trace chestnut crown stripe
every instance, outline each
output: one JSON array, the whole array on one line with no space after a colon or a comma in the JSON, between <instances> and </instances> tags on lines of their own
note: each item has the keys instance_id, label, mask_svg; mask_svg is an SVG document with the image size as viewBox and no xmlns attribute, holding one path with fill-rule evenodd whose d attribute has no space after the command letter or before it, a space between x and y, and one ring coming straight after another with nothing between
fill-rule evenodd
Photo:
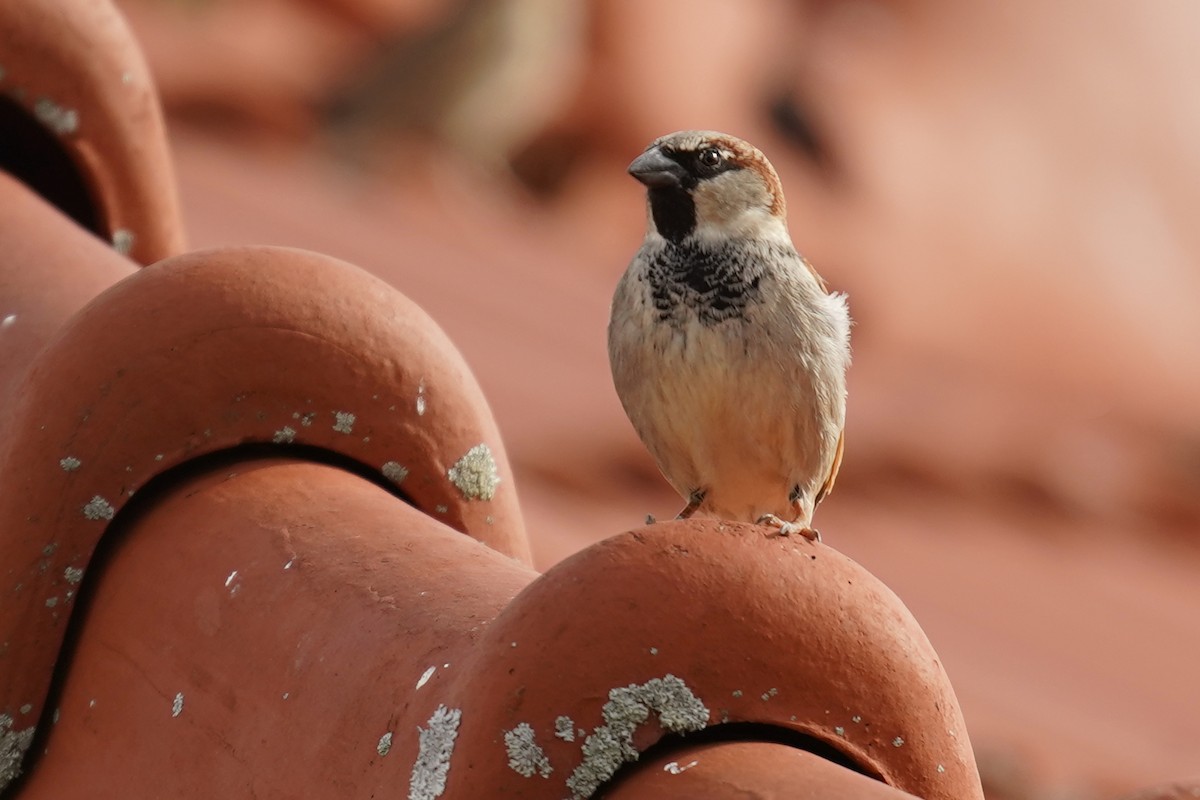
<instances>
[{"instance_id":1,"label":"chestnut crown stripe","mask_svg":"<svg viewBox=\"0 0 1200 800\"><path fill-rule=\"evenodd\" d=\"M529 549L511 483L511 474L494 421L470 372L442 332L418 307L370 275L335 259L283 248L232 248L171 258L115 284L72 319L32 366L0 442L0 481L11 490L0 494L0 561L8 598L0 614L0 714L37 720L72 607L76 586L108 524L137 491L162 472L197 457L251 443L302 444L326 450L377 470L428 516L528 565Z\"/></svg>"}]
</instances>

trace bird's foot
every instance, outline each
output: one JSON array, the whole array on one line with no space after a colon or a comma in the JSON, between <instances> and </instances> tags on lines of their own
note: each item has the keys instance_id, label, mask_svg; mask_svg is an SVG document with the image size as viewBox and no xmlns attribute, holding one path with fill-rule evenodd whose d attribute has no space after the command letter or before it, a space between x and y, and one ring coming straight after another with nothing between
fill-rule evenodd
<instances>
[{"instance_id":1,"label":"bird's foot","mask_svg":"<svg viewBox=\"0 0 1200 800\"><path fill-rule=\"evenodd\" d=\"M816 529L793 522L788 522L773 514L765 514L757 520L758 524L766 525L778 529L772 536L789 536L793 534L798 534L811 541L816 542L822 542L820 533Z\"/></svg>"},{"instance_id":2,"label":"bird's foot","mask_svg":"<svg viewBox=\"0 0 1200 800\"><path fill-rule=\"evenodd\" d=\"M690 518L699 508L706 496L708 490L702 489L695 489L690 493L687 505L678 513L675 519L681 520Z\"/></svg>"}]
</instances>

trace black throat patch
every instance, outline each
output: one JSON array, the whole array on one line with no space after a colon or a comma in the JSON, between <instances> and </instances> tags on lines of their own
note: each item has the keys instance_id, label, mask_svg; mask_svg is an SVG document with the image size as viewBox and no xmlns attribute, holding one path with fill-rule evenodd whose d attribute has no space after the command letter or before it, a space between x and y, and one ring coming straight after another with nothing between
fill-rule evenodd
<instances>
[{"instance_id":1,"label":"black throat patch","mask_svg":"<svg viewBox=\"0 0 1200 800\"><path fill-rule=\"evenodd\" d=\"M655 226L658 232L669 241L678 244L695 230L697 221L695 204L689 189L679 185L679 187L652 188L648 192L650 207Z\"/></svg>"},{"instance_id":2,"label":"black throat patch","mask_svg":"<svg viewBox=\"0 0 1200 800\"><path fill-rule=\"evenodd\" d=\"M661 321L681 325L692 315L704 326L713 326L730 319L743 317L747 306L758 301L760 296L760 282L764 272L761 253L756 253L741 243L719 246L702 246L695 243L680 244L669 241L667 245L650 254L648 276L653 304Z\"/></svg>"}]
</instances>

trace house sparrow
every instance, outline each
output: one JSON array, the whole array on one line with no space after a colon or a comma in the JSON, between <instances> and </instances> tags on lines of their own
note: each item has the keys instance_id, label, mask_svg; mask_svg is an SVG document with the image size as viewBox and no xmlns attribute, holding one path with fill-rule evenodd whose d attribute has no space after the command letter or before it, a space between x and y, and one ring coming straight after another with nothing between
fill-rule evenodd
<instances>
[{"instance_id":1,"label":"house sparrow","mask_svg":"<svg viewBox=\"0 0 1200 800\"><path fill-rule=\"evenodd\" d=\"M669 482L688 502L677 518L687 518L697 511L724 519L764 523L819 541L812 524L814 509L831 490L842 459L850 320L845 294L828 293L823 280L795 249L786 226L784 194L776 171L757 148L730 135L707 131L681 131L657 139L629 167L628 172L648 188L647 236L615 289L608 332L610 362L616 390L631 422Z\"/></svg>"}]
</instances>

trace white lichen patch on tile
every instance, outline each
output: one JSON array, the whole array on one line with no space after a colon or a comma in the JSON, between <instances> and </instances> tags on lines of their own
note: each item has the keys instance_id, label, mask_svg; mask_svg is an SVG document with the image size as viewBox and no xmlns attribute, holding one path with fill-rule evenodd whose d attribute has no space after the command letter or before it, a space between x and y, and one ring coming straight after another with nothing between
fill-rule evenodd
<instances>
[{"instance_id":1,"label":"white lichen patch on tile","mask_svg":"<svg viewBox=\"0 0 1200 800\"><path fill-rule=\"evenodd\" d=\"M570 742L575 741L574 721L568 716L563 715L556 718L555 723L555 736L565 741Z\"/></svg>"},{"instance_id":2,"label":"white lichen patch on tile","mask_svg":"<svg viewBox=\"0 0 1200 800\"><path fill-rule=\"evenodd\" d=\"M898 748L904 746L904 740L902 737L898 736L893 739L892 744L893 746Z\"/></svg>"},{"instance_id":3,"label":"white lichen patch on tile","mask_svg":"<svg viewBox=\"0 0 1200 800\"><path fill-rule=\"evenodd\" d=\"M633 745L633 735L637 728L648 720L651 712L656 714L663 729L674 734L700 730L707 726L710 711L681 679L669 673L661 678L654 678L643 684L632 684L626 687L612 689L602 711L605 724L596 728L586 738L582 746L583 760L566 781L574 800L591 797L600 785L611 778L624 763L636 760L639 754Z\"/></svg>"},{"instance_id":4,"label":"white lichen patch on tile","mask_svg":"<svg viewBox=\"0 0 1200 800\"><path fill-rule=\"evenodd\" d=\"M425 384L422 380L418 386L417 395L415 401L415 408L418 416L423 416L426 410Z\"/></svg>"},{"instance_id":5,"label":"white lichen patch on tile","mask_svg":"<svg viewBox=\"0 0 1200 800\"><path fill-rule=\"evenodd\" d=\"M409 474L409 469L395 461L388 461L382 465L381 470L383 475L394 484L398 485L402 483Z\"/></svg>"},{"instance_id":6,"label":"white lichen patch on tile","mask_svg":"<svg viewBox=\"0 0 1200 800\"><path fill-rule=\"evenodd\" d=\"M509 767L520 775L529 778L536 774L547 779L553 771L548 758L543 750L536 742L534 729L527 723L522 722L512 729L505 732L504 737Z\"/></svg>"},{"instance_id":7,"label":"white lichen patch on tile","mask_svg":"<svg viewBox=\"0 0 1200 800\"><path fill-rule=\"evenodd\" d=\"M426 669L424 672L419 678L416 683L415 689L419 690L428 682L435 672L437 668L435 664Z\"/></svg>"},{"instance_id":8,"label":"white lichen patch on tile","mask_svg":"<svg viewBox=\"0 0 1200 800\"><path fill-rule=\"evenodd\" d=\"M346 434L350 434L356 421L356 415L352 413L343 411L334 411L335 421L333 425L333 430L340 433Z\"/></svg>"},{"instance_id":9,"label":"white lichen patch on tile","mask_svg":"<svg viewBox=\"0 0 1200 800\"><path fill-rule=\"evenodd\" d=\"M296 435L296 430L289 426L285 426L274 433L272 441L276 444L289 444L294 442Z\"/></svg>"},{"instance_id":10,"label":"white lichen patch on tile","mask_svg":"<svg viewBox=\"0 0 1200 800\"><path fill-rule=\"evenodd\" d=\"M298 420L303 427L310 427L312 424L316 416L316 412L309 411L302 414L299 412L294 412L292 415L293 419Z\"/></svg>"},{"instance_id":11,"label":"white lichen patch on tile","mask_svg":"<svg viewBox=\"0 0 1200 800\"><path fill-rule=\"evenodd\" d=\"M9 714L0 714L0 792L21 773L21 764L25 753L28 749L33 739L35 727L30 726L21 730L13 730L14 721Z\"/></svg>"},{"instance_id":12,"label":"white lichen patch on tile","mask_svg":"<svg viewBox=\"0 0 1200 800\"><path fill-rule=\"evenodd\" d=\"M135 237L132 231L122 228L114 231L112 235L112 243L115 251L121 255L129 255L133 248L135 241Z\"/></svg>"},{"instance_id":13,"label":"white lichen patch on tile","mask_svg":"<svg viewBox=\"0 0 1200 800\"><path fill-rule=\"evenodd\" d=\"M681 765L676 761L669 762L664 765L663 770L673 775L677 775L689 769L698 765L698 760L694 760L684 765Z\"/></svg>"},{"instance_id":14,"label":"white lichen patch on tile","mask_svg":"<svg viewBox=\"0 0 1200 800\"><path fill-rule=\"evenodd\" d=\"M469 449L447 472L449 479L462 493L468 499L490 500L494 497L496 488L500 482L497 465L489 448L484 442Z\"/></svg>"},{"instance_id":15,"label":"white lichen patch on tile","mask_svg":"<svg viewBox=\"0 0 1200 800\"><path fill-rule=\"evenodd\" d=\"M778 694L778 689L774 687L765 692L760 696L763 701L767 701L774 697Z\"/></svg>"},{"instance_id":16,"label":"white lichen patch on tile","mask_svg":"<svg viewBox=\"0 0 1200 800\"><path fill-rule=\"evenodd\" d=\"M76 585L80 583L84 573L83 569L69 566L64 569L64 578L70 585Z\"/></svg>"},{"instance_id":17,"label":"white lichen patch on tile","mask_svg":"<svg viewBox=\"0 0 1200 800\"><path fill-rule=\"evenodd\" d=\"M46 599L45 604L46 608L55 608L58 603L58 597L53 596Z\"/></svg>"},{"instance_id":18,"label":"white lichen patch on tile","mask_svg":"<svg viewBox=\"0 0 1200 800\"><path fill-rule=\"evenodd\" d=\"M0 319L0 329L7 328L15 324L17 318L17 314L9 314Z\"/></svg>"},{"instance_id":19,"label":"white lichen patch on tile","mask_svg":"<svg viewBox=\"0 0 1200 800\"><path fill-rule=\"evenodd\" d=\"M82 511L84 517L90 520L112 520L115 514L115 510L111 504L100 495L95 495L88 503L83 506Z\"/></svg>"},{"instance_id":20,"label":"white lichen patch on tile","mask_svg":"<svg viewBox=\"0 0 1200 800\"><path fill-rule=\"evenodd\" d=\"M69 472L77 470L82 464L81 460L73 456L67 456L59 460L60 467L65 471Z\"/></svg>"},{"instance_id":21,"label":"white lichen patch on tile","mask_svg":"<svg viewBox=\"0 0 1200 800\"><path fill-rule=\"evenodd\" d=\"M75 133L79 126L79 116L76 110L67 108L56 103L48 97L41 97L35 103L33 109L34 116L46 127L55 133L61 135L69 135Z\"/></svg>"},{"instance_id":22,"label":"white lichen patch on tile","mask_svg":"<svg viewBox=\"0 0 1200 800\"><path fill-rule=\"evenodd\" d=\"M26 703L21 706L19 710L21 714L28 714L32 711L33 707L31 703Z\"/></svg>"},{"instance_id":23,"label":"white lichen patch on tile","mask_svg":"<svg viewBox=\"0 0 1200 800\"><path fill-rule=\"evenodd\" d=\"M383 734L378 741L376 749L379 756L386 756L390 751L392 744L392 739L393 735L390 731Z\"/></svg>"},{"instance_id":24,"label":"white lichen patch on tile","mask_svg":"<svg viewBox=\"0 0 1200 800\"><path fill-rule=\"evenodd\" d=\"M418 727L418 755L411 774L408 800L432 800L442 795L444 791L462 712L458 709L450 709L440 704L428 721L426 729Z\"/></svg>"},{"instance_id":25,"label":"white lichen patch on tile","mask_svg":"<svg viewBox=\"0 0 1200 800\"><path fill-rule=\"evenodd\" d=\"M448 506L443 504L436 504L435 507L435 512L439 514L444 514L448 513Z\"/></svg>"},{"instance_id":26,"label":"white lichen patch on tile","mask_svg":"<svg viewBox=\"0 0 1200 800\"><path fill-rule=\"evenodd\" d=\"M175 696L172 702L171 713L172 718L178 717L182 712L184 705L184 696L182 692L178 692Z\"/></svg>"}]
</instances>

